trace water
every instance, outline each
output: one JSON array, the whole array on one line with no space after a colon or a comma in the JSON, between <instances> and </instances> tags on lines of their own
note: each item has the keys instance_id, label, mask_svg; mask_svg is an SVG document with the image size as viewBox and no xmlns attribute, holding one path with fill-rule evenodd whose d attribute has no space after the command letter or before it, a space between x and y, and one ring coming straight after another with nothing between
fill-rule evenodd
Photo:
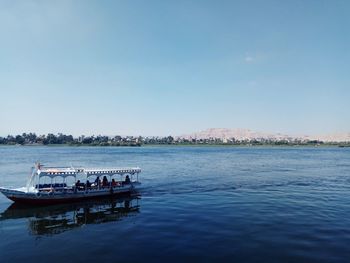
<instances>
[{"instance_id":1,"label":"water","mask_svg":"<svg viewBox=\"0 0 350 263\"><path fill-rule=\"evenodd\" d=\"M114 147L13 147L0 147L0 185L22 187L28 177L32 163L38 160L48 165L117 166L140 166L143 170L140 177L144 187L139 198L111 200L41 208L23 208L15 206L3 196L0 197L0 262L7 262L138 262L142 261L163 262L195 261L212 262L350 262L350 252L350 148L271 148L201 147L150 147L130 148Z\"/></svg>"}]
</instances>

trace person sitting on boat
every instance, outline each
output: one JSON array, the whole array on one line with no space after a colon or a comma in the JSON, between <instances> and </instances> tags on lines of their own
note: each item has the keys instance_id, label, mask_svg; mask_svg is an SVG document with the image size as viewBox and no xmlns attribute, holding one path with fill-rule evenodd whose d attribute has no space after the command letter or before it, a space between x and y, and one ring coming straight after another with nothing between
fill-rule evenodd
<instances>
[{"instance_id":1,"label":"person sitting on boat","mask_svg":"<svg viewBox=\"0 0 350 263\"><path fill-rule=\"evenodd\" d=\"M91 184L89 180L86 181L86 186L88 189L91 188Z\"/></svg>"},{"instance_id":2,"label":"person sitting on boat","mask_svg":"<svg viewBox=\"0 0 350 263\"><path fill-rule=\"evenodd\" d=\"M95 180L95 186L100 186L101 184L101 182L98 175L97 178Z\"/></svg>"},{"instance_id":3,"label":"person sitting on boat","mask_svg":"<svg viewBox=\"0 0 350 263\"><path fill-rule=\"evenodd\" d=\"M109 185L108 180L106 176L104 176L102 182L102 184L104 187Z\"/></svg>"},{"instance_id":4,"label":"person sitting on boat","mask_svg":"<svg viewBox=\"0 0 350 263\"><path fill-rule=\"evenodd\" d=\"M125 180L125 184L130 184L131 181L129 175L126 175Z\"/></svg>"},{"instance_id":5,"label":"person sitting on boat","mask_svg":"<svg viewBox=\"0 0 350 263\"><path fill-rule=\"evenodd\" d=\"M80 180L77 180L76 185L75 183L75 188L78 190L83 190L85 187L84 183L81 183Z\"/></svg>"},{"instance_id":6,"label":"person sitting on boat","mask_svg":"<svg viewBox=\"0 0 350 263\"><path fill-rule=\"evenodd\" d=\"M77 192L80 182L80 180L76 181L76 182L73 188L75 194Z\"/></svg>"},{"instance_id":7,"label":"person sitting on boat","mask_svg":"<svg viewBox=\"0 0 350 263\"><path fill-rule=\"evenodd\" d=\"M111 183L112 187L116 187L118 185L116 181L114 180L116 179L112 179Z\"/></svg>"}]
</instances>

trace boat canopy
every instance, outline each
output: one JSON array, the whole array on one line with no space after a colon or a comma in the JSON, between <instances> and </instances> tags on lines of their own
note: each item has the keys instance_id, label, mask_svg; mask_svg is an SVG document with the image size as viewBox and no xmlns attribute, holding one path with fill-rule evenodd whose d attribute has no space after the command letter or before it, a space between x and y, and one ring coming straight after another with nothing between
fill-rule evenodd
<instances>
[{"instance_id":1,"label":"boat canopy","mask_svg":"<svg viewBox=\"0 0 350 263\"><path fill-rule=\"evenodd\" d=\"M37 174L41 177L47 176L52 178L58 176L63 177L67 177L72 176L74 177L78 174L84 174L87 176L85 177L94 176L101 176L108 175L106 176L120 175L129 174L134 175L132 174L138 173L137 174L141 172L141 169L139 167L131 168L108 168L102 169L86 168L78 167L80 168L66 167L68 168L60 167L39 167L41 168L37 170Z\"/></svg>"},{"instance_id":2,"label":"boat canopy","mask_svg":"<svg viewBox=\"0 0 350 263\"><path fill-rule=\"evenodd\" d=\"M118 174L118 175L131 174L140 173L141 171L142 170L138 167L134 168L121 168L103 169L84 169L84 173L86 173L88 177L89 176L93 176L93 175L97 176L104 175L108 175L110 176Z\"/></svg>"}]
</instances>

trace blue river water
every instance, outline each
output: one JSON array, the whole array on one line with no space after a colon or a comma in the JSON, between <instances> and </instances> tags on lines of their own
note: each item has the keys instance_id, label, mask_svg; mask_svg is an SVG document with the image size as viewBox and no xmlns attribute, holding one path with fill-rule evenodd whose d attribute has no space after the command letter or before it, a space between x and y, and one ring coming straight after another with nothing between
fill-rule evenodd
<instances>
[{"instance_id":1,"label":"blue river water","mask_svg":"<svg viewBox=\"0 0 350 263\"><path fill-rule=\"evenodd\" d=\"M140 178L143 187L138 197L109 200L99 200L75 204L46 207L19 207L1 195L0 200L0 262L185 262L350 262L350 148L256 147L115 147L27 147L5 146L0 148L0 186L24 187L34 161L39 161L50 166L76 166L99 167L139 166L143 169Z\"/></svg>"}]
</instances>

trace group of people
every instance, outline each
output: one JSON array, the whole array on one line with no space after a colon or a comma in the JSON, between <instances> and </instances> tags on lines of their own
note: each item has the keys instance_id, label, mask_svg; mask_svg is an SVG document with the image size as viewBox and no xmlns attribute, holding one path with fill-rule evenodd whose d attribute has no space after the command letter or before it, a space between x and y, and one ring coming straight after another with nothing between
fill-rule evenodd
<instances>
[{"instance_id":1,"label":"group of people","mask_svg":"<svg viewBox=\"0 0 350 263\"><path fill-rule=\"evenodd\" d=\"M119 183L114 180L116 179L112 179L111 183L110 184L106 176L103 177L102 182L99 177L98 175L97 178L95 180L94 185L97 186L102 187L100 186L106 187L111 185L113 187L118 186Z\"/></svg>"},{"instance_id":2,"label":"group of people","mask_svg":"<svg viewBox=\"0 0 350 263\"><path fill-rule=\"evenodd\" d=\"M121 184L120 182L115 181L115 179L112 179L110 183L109 182L106 176L105 175L101 181L99 176L98 175L96 179L95 179L94 183L92 183L88 180L87 179L86 184L80 182L80 180L78 180L75 184L76 189L80 190L84 190L85 188L89 189L92 187L108 187L112 186L113 187L120 186ZM122 185L126 184L130 184L131 182L129 175L126 175L125 180L122 184Z\"/></svg>"}]
</instances>

